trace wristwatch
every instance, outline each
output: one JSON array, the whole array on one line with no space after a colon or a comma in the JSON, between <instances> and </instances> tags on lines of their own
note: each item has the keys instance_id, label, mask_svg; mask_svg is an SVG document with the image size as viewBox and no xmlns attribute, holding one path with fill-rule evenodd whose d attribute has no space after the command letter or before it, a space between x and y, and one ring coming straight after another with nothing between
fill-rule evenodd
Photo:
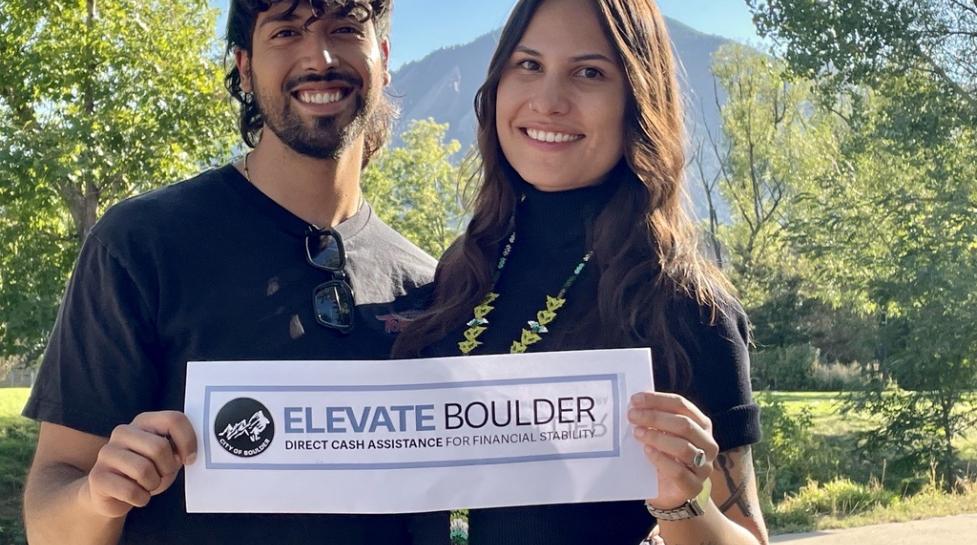
<instances>
[{"instance_id":1,"label":"wristwatch","mask_svg":"<svg viewBox=\"0 0 977 545\"><path fill-rule=\"evenodd\" d=\"M670 509L658 509L646 502L646 507L649 513L658 520L671 521L675 521L684 520L700 516L704 514L703 506L709 501L711 492L711 482L708 478L704 481L702 491L695 497L688 500L678 507Z\"/></svg>"}]
</instances>

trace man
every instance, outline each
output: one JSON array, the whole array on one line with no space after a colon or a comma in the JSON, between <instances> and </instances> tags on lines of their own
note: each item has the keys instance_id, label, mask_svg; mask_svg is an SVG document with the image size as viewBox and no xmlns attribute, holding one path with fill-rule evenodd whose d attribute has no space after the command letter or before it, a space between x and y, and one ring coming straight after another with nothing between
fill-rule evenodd
<instances>
[{"instance_id":1,"label":"man","mask_svg":"<svg viewBox=\"0 0 977 545\"><path fill-rule=\"evenodd\" d=\"M221 360L381 359L387 357L392 340L382 318L394 312L393 300L431 279L434 261L383 224L361 200L359 181L362 168L384 141L389 119L382 91L389 81L387 40L392 0L232 0L228 24L228 48L237 62L227 77L228 89L241 103L241 133L253 150L241 161L120 204L107 212L83 246L25 415L42 421L36 454L28 479L24 503L28 537L33 545L136 543L275 543L386 544L447 541L447 532L423 516L261 515L186 514L181 467L194 461L197 447L192 427L182 412L187 361ZM321 494L344 494L343 490L321 490Z\"/></svg>"}]
</instances>

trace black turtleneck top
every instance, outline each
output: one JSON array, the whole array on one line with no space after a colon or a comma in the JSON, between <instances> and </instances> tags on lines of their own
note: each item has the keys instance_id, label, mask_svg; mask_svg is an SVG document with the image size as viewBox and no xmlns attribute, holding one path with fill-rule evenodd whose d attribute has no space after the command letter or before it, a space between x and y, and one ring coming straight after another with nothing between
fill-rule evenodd
<instances>
[{"instance_id":1,"label":"black turtleneck top","mask_svg":"<svg viewBox=\"0 0 977 545\"><path fill-rule=\"evenodd\" d=\"M518 206L516 216L517 239L494 290L499 296L489 317L490 325L479 339L483 343L472 354L508 353L511 345L538 310L544 308L547 295L555 296L587 251L592 220L606 206L620 181L612 179L600 185L560 192L541 192L526 184L519 185L526 199ZM747 342L748 334L746 318L740 311L711 325L697 304L690 300L671 309L673 328L692 365L691 387L679 389L671 387L669 378L656 368L655 377L659 389L678 392L697 404L713 421L716 439L722 451L759 441L759 412L751 398ZM640 544L655 523L641 501L531 506L471 510L469 517L470 545L507 545ZM597 346L581 346L578 335L568 334L579 317L596 309L597 271L590 263L566 295L567 303L540 342L529 347L530 352L622 347L601 343ZM459 324L449 335L424 352L434 356L458 355L465 324ZM651 346L654 361L659 348Z\"/></svg>"}]
</instances>

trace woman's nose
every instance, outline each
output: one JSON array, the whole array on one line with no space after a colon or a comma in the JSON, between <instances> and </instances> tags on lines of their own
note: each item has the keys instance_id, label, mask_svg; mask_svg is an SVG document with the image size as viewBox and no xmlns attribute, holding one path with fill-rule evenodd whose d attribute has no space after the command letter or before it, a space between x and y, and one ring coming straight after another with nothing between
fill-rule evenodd
<instances>
[{"instance_id":1,"label":"woman's nose","mask_svg":"<svg viewBox=\"0 0 977 545\"><path fill-rule=\"evenodd\" d=\"M530 100L529 107L534 112L543 115L559 115L567 113L569 109L569 102L564 82L555 77L548 77L540 81L538 86Z\"/></svg>"}]
</instances>

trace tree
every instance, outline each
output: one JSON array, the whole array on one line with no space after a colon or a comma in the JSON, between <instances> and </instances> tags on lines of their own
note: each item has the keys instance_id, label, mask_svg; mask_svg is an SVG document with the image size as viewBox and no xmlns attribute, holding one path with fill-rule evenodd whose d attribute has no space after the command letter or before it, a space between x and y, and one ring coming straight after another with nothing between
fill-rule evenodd
<instances>
[{"instance_id":1,"label":"tree","mask_svg":"<svg viewBox=\"0 0 977 545\"><path fill-rule=\"evenodd\" d=\"M460 144L455 140L444 142L448 126L429 119L413 121L401 137L403 146L382 151L371 163L362 180L364 192L382 219L432 256L439 257L459 233L459 225L462 220L462 210L457 189L459 177L458 170L449 159L460 150Z\"/></svg>"},{"instance_id":2,"label":"tree","mask_svg":"<svg viewBox=\"0 0 977 545\"><path fill-rule=\"evenodd\" d=\"M879 387L854 399L854 406L869 409L882 418L870 441L916 467L934 462L946 485L952 487L956 455L952 441L975 422L975 413L967 409L966 398L977 386L977 314L974 305L977 295L977 135L977 4L962 0L844 0L837 2L813 2L802 0L749 0L761 32L775 38L793 73L817 78L822 94L819 106L835 112L847 125L838 154L798 201L792 223L792 248L818 263L813 278L824 298L877 318L882 342L878 354L882 370L902 388L896 392Z\"/></svg>"},{"instance_id":3,"label":"tree","mask_svg":"<svg viewBox=\"0 0 977 545\"><path fill-rule=\"evenodd\" d=\"M39 0L5 0L0 6L0 260L0 354L32 360L42 351L70 267L81 243L103 210L121 199L183 177L226 158L235 142L233 115L222 86L223 69L213 34L217 13L203 0L79 0L52 3Z\"/></svg>"},{"instance_id":4,"label":"tree","mask_svg":"<svg viewBox=\"0 0 977 545\"><path fill-rule=\"evenodd\" d=\"M977 308L977 167L975 131L958 131L956 140L907 150L901 132L889 126L894 105L886 95L871 95L865 103L866 110L858 115L867 121L849 139L835 170L820 180L817 188L802 199L796 215L794 247L820 264L813 277L827 298L848 301L864 314L877 316L883 341L879 355L882 370L904 390L900 392L886 391L884 384L856 399L855 407L868 409L882 416L882 424L871 441L920 468L934 461L947 486L952 485L956 457L953 440L975 423L975 412L967 410L967 397L977 386ZM911 85L926 85L919 79ZM900 140L890 141L894 133Z\"/></svg>"},{"instance_id":5,"label":"tree","mask_svg":"<svg viewBox=\"0 0 977 545\"><path fill-rule=\"evenodd\" d=\"M728 97L721 109L723 135L719 137L708 135L709 145L719 166L717 180L706 185L707 193L714 185L730 205L731 223L718 229L718 236L729 255L728 270L750 314L754 327L754 337L760 347L782 347L810 342L812 332L806 329L815 311L826 311L817 305L804 279L804 269L810 265L788 245L793 201L805 191L806 184L827 166L823 158L836 154L836 121L831 113L816 108L812 82L801 78L785 79L786 64L781 61L740 45L723 46L715 55L713 67L716 83Z\"/></svg>"},{"instance_id":6,"label":"tree","mask_svg":"<svg viewBox=\"0 0 977 545\"><path fill-rule=\"evenodd\" d=\"M772 37L778 42L785 59L796 72L835 88L864 85L872 87L889 76L915 71L924 72L933 83L934 98L953 105L958 118L973 122L977 117L977 65L973 61L977 56L977 3L973 0L836 0L829 2L813 2L809 0L747 0L761 35Z\"/></svg>"},{"instance_id":7,"label":"tree","mask_svg":"<svg viewBox=\"0 0 977 545\"><path fill-rule=\"evenodd\" d=\"M909 468L923 469L933 462L947 487L954 485L956 454L952 441L975 422L975 413L967 408L966 399L977 386L977 312L972 304L977 298L977 139L965 98L946 81L945 73L966 74L948 65L936 69L906 45L901 56L894 49L882 52L878 65L833 66L817 73L836 94L823 93L817 107L834 112L844 123L838 134L838 154L823 159L829 166L798 198L791 221L790 247L818 266L811 271L821 299L874 318L879 325L881 370L902 389L893 391L880 382L876 388L854 397L852 407L870 410L879 416L881 424L866 440ZM801 68L818 57L829 64L833 54L852 46L842 38L834 46L817 37L810 43L802 43L801 16L812 16L812 12L791 12L784 7L782 23L797 50L786 57ZM851 30L870 48L891 38L888 25ZM889 2L885 5L920 11L925 3ZM805 4L817 14L844 17L824 9L827 4ZM843 89L835 85L840 79L849 85ZM972 83L960 88L965 93Z\"/></svg>"}]
</instances>

